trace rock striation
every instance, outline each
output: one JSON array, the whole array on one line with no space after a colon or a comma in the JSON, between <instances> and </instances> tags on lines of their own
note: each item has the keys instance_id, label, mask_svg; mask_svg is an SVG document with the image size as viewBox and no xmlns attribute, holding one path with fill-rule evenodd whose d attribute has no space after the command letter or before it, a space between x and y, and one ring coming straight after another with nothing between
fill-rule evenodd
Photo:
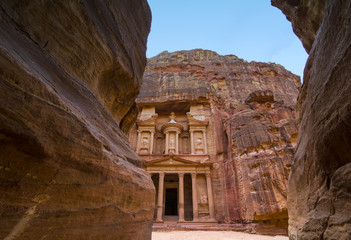
<instances>
[{"instance_id":1,"label":"rock striation","mask_svg":"<svg viewBox=\"0 0 351 240\"><path fill-rule=\"evenodd\" d=\"M248 62L233 55L222 56L213 51L198 49L188 51L164 52L148 60L141 90L136 102L141 108L156 104L160 112L170 110L171 106L179 109L182 103L188 103L192 106L203 103L202 115L210 121L207 130L208 154L213 167L212 172L212 183L214 191L215 213L216 220L222 223L247 222L255 222L262 223L262 228L257 227L256 231L275 233L281 229L280 233L287 233L287 180L297 140L298 132L296 121L295 107L300 86L300 78L279 65L271 63ZM273 226L275 230L267 230L269 226Z\"/></svg>"},{"instance_id":2,"label":"rock striation","mask_svg":"<svg viewBox=\"0 0 351 240\"><path fill-rule=\"evenodd\" d=\"M150 178L142 169L139 156L132 150L124 133L134 123L136 112L135 99L138 93L146 61L145 53L147 37L150 29L151 13L147 2L143 0L103 1L15 1L0 2L0 206L0 239L150 239L155 189Z\"/></svg>"},{"instance_id":3,"label":"rock striation","mask_svg":"<svg viewBox=\"0 0 351 240\"><path fill-rule=\"evenodd\" d=\"M349 150L351 146L351 100L350 96L351 88L351 81L350 77L351 69L351 0L337 1L330 0L322 1L304 0L306 1L298 1L296 6L289 6L289 1L271 1L274 5L282 9L295 26L302 31L295 32L303 43L305 38L310 38L309 57L307 61L304 73L304 83L299 98L299 110L300 134L296 153L289 180L288 206L289 212L289 239L351 239L351 184L351 154ZM301 23L296 19L305 19L310 22L320 23L316 35L316 28L310 29L309 24ZM299 15L295 9L307 9ZM309 15L308 12L320 13Z\"/></svg>"}]
</instances>

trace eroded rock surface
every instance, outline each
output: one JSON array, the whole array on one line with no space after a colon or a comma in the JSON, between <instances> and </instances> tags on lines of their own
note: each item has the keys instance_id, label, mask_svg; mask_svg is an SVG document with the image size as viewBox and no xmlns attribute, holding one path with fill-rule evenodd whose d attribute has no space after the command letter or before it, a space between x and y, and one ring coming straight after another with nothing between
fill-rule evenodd
<instances>
[{"instance_id":1,"label":"eroded rock surface","mask_svg":"<svg viewBox=\"0 0 351 240\"><path fill-rule=\"evenodd\" d=\"M305 49L308 53L311 51L312 45L316 36L318 30L323 18L324 10L325 0L271 0L272 5L280 8L287 18L292 24L293 30L295 34L299 37Z\"/></svg>"},{"instance_id":2,"label":"eroded rock surface","mask_svg":"<svg viewBox=\"0 0 351 240\"><path fill-rule=\"evenodd\" d=\"M351 89L351 0L338 1L330 0L325 1L325 8L321 5L314 3L323 1L307 1L300 1L298 8L304 8L308 11L301 16L292 16L291 19L297 18L304 18L311 22L315 20L315 15L308 15L307 12L324 12L324 16L313 44L310 53L305 69L303 87L299 96L300 114L300 134L296 153L289 180L288 206L289 210L289 234L291 239L351 239L351 151L351 99L350 95ZM311 35L311 31L305 23L301 23L295 26L302 29L300 39ZM282 1L277 5L285 14L284 5L290 1Z\"/></svg>"},{"instance_id":3,"label":"eroded rock surface","mask_svg":"<svg viewBox=\"0 0 351 240\"><path fill-rule=\"evenodd\" d=\"M150 30L151 14L147 2L142 0L104 1L1 1L0 6L0 186L0 239L150 239L154 197L154 187L150 178L140 167L140 157L131 149L124 133L134 120L135 108L134 101L140 87L140 82L146 62L145 53L147 36Z\"/></svg>"},{"instance_id":4,"label":"eroded rock surface","mask_svg":"<svg viewBox=\"0 0 351 240\"><path fill-rule=\"evenodd\" d=\"M212 177L212 183L214 191L216 219L222 222L258 222L277 227L286 232L287 226L287 180L296 144L298 132L295 117L295 110L296 100L300 83L300 78L276 64L253 62L247 62L233 55L222 56L212 51L197 49L189 51L182 51L170 53L166 51L148 60L140 94L136 101L140 107L156 104L160 111L172 110L170 106L176 108L186 101L189 105L203 104L203 108L199 110L201 114L210 113L204 117L210 121L207 131L208 153L213 164ZM278 229L265 231L262 227L264 233L277 233Z\"/></svg>"}]
</instances>

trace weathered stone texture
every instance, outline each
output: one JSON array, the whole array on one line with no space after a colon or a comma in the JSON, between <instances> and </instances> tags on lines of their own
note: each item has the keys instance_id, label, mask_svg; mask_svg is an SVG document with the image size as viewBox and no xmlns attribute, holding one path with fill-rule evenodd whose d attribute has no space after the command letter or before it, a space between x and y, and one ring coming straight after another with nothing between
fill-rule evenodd
<instances>
[{"instance_id":1,"label":"weathered stone texture","mask_svg":"<svg viewBox=\"0 0 351 240\"><path fill-rule=\"evenodd\" d=\"M287 227L286 185L298 134L295 118L295 110L296 100L300 83L300 78L286 70L281 66L274 64L254 62L247 62L233 55L222 56L212 51L198 49L189 51L182 51L170 53L166 51L148 60L141 91L136 103L142 106L148 103L187 102L191 104L209 102L211 114L207 135L210 160L213 164L212 181L215 197L216 219L222 222L251 222L255 221L275 224L283 229Z\"/></svg>"},{"instance_id":2,"label":"weathered stone texture","mask_svg":"<svg viewBox=\"0 0 351 240\"><path fill-rule=\"evenodd\" d=\"M325 0L271 0L272 5L280 8L287 18L292 24L293 30L295 34L299 37L307 53L310 53L312 46L320 25L323 19L324 11Z\"/></svg>"},{"instance_id":3,"label":"weathered stone texture","mask_svg":"<svg viewBox=\"0 0 351 240\"><path fill-rule=\"evenodd\" d=\"M150 178L140 167L140 158L130 147L127 139L120 127L125 131L134 120L135 111L131 107L138 92L146 61L145 53L147 36L150 29L151 15L147 2L142 0L102 1L10 1L0 2L0 191L0 239L150 239L154 197L154 187Z\"/></svg>"},{"instance_id":4,"label":"weathered stone texture","mask_svg":"<svg viewBox=\"0 0 351 240\"><path fill-rule=\"evenodd\" d=\"M312 46L305 70L303 87L299 96L300 114L300 133L297 150L289 179L288 205L289 211L289 234L291 239L351 239L351 151L351 100L350 96L351 88L351 0L326 0L324 9L320 6L316 8L313 1L301 1L300 6L315 12L324 12L324 17ZM299 28L303 29L309 35L310 31L305 24L299 24ZM314 21L314 15L305 14L301 17Z\"/></svg>"}]
</instances>

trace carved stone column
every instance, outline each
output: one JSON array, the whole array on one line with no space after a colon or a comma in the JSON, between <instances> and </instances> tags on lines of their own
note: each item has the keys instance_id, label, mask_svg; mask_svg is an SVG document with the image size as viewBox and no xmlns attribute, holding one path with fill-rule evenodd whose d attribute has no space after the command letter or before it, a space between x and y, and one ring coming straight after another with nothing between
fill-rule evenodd
<instances>
[{"instance_id":1,"label":"carved stone column","mask_svg":"<svg viewBox=\"0 0 351 240\"><path fill-rule=\"evenodd\" d=\"M168 143L169 139L168 132L166 132L165 145L165 154L168 154L168 147L169 141Z\"/></svg>"},{"instance_id":2,"label":"carved stone column","mask_svg":"<svg viewBox=\"0 0 351 240\"><path fill-rule=\"evenodd\" d=\"M176 132L176 154L179 154L179 134L180 133Z\"/></svg>"},{"instance_id":3,"label":"carved stone column","mask_svg":"<svg viewBox=\"0 0 351 240\"><path fill-rule=\"evenodd\" d=\"M210 217L210 221L215 221L214 214L214 205L212 189L211 177L210 173L206 173L207 190L208 197L209 211Z\"/></svg>"},{"instance_id":4,"label":"carved stone column","mask_svg":"<svg viewBox=\"0 0 351 240\"><path fill-rule=\"evenodd\" d=\"M201 131L203 132L203 136L204 142L203 140L204 148L204 154L207 154L207 137L206 130Z\"/></svg>"},{"instance_id":5,"label":"carved stone column","mask_svg":"<svg viewBox=\"0 0 351 240\"><path fill-rule=\"evenodd\" d=\"M191 143L191 154L195 154L195 151L194 146L195 148L194 143L194 133L191 129L190 132L191 135L190 137Z\"/></svg>"},{"instance_id":6,"label":"carved stone column","mask_svg":"<svg viewBox=\"0 0 351 240\"><path fill-rule=\"evenodd\" d=\"M179 179L179 211L179 222L183 222L185 221L184 216L184 173L178 173Z\"/></svg>"},{"instance_id":7,"label":"carved stone column","mask_svg":"<svg viewBox=\"0 0 351 240\"><path fill-rule=\"evenodd\" d=\"M139 130L137 130L137 136L138 134L137 140L136 153L140 153L140 147L141 135L141 131Z\"/></svg>"},{"instance_id":8,"label":"carved stone column","mask_svg":"<svg viewBox=\"0 0 351 240\"><path fill-rule=\"evenodd\" d=\"M150 131L151 135L150 144L149 149L149 153L152 154L153 154L153 149L154 135L154 131Z\"/></svg>"},{"instance_id":9,"label":"carved stone column","mask_svg":"<svg viewBox=\"0 0 351 240\"><path fill-rule=\"evenodd\" d=\"M192 191L193 207L193 221L196 222L198 221L198 206L197 191L197 187L196 178L197 174L195 173L191 173L192 181Z\"/></svg>"},{"instance_id":10,"label":"carved stone column","mask_svg":"<svg viewBox=\"0 0 351 240\"><path fill-rule=\"evenodd\" d=\"M164 178L165 174L164 172L160 172L159 175L159 180L158 195L157 212L157 216L156 220L157 222L161 222L163 221L162 217L163 213L163 198Z\"/></svg>"}]
</instances>

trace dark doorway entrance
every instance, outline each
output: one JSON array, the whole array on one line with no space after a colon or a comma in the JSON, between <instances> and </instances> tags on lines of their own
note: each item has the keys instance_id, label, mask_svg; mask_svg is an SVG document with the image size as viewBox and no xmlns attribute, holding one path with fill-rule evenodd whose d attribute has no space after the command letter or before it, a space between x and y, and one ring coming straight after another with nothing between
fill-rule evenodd
<instances>
[{"instance_id":1,"label":"dark doorway entrance","mask_svg":"<svg viewBox=\"0 0 351 240\"><path fill-rule=\"evenodd\" d=\"M178 203L177 205L178 193L177 188L167 188L166 191L165 208L165 215L178 215Z\"/></svg>"}]
</instances>

